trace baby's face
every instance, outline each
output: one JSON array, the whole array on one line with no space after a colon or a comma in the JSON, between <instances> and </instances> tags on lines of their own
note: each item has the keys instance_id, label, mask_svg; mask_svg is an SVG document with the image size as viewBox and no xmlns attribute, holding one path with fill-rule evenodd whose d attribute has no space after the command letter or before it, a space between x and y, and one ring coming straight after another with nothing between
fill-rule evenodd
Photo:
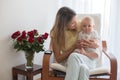
<instances>
[{"instance_id":1,"label":"baby's face","mask_svg":"<svg viewBox=\"0 0 120 80\"><path fill-rule=\"evenodd\" d=\"M81 28L83 32L88 33L89 33L93 30L93 26L94 26L92 21L88 20L83 20L81 24Z\"/></svg>"}]
</instances>

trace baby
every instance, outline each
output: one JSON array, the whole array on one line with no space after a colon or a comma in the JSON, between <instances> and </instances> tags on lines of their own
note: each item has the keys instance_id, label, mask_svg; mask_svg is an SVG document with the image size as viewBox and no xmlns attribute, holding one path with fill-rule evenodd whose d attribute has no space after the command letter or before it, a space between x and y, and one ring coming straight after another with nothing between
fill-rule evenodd
<instances>
[{"instance_id":1,"label":"baby","mask_svg":"<svg viewBox=\"0 0 120 80\"><path fill-rule=\"evenodd\" d=\"M83 54L90 53L88 54L93 53L99 54L97 53L99 53L97 47L96 49L92 48L88 48L90 47L86 45L87 42L91 42L96 41L96 43L98 39L99 41L99 37L97 32L94 28L95 24L94 25L94 21L92 17L88 16L89 17L84 17L81 22L81 27L80 25L81 29L81 30L78 37L78 40L80 40L80 45L81 43L82 48L78 49L75 49L75 52L79 52L79 53Z\"/></svg>"}]
</instances>

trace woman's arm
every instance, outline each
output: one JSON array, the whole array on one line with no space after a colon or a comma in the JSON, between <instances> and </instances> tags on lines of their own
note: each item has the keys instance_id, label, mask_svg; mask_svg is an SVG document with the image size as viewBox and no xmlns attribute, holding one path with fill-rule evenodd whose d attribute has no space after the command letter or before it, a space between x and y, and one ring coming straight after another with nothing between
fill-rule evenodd
<instances>
[{"instance_id":1,"label":"woman's arm","mask_svg":"<svg viewBox=\"0 0 120 80\"><path fill-rule=\"evenodd\" d=\"M80 43L81 47L88 48L94 48L95 49L99 47L100 45L100 40L96 39L92 40L88 40L90 41L84 39L84 41L83 39Z\"/></svg>"},{"instance_id":2,"label":"woman's arm","mask_svg":"<svg viewBox=\"0 0 120 80\"><path fill-rule=\"evenodd\" d=\"M52 52L53 50L52 45L52 41L50 40L49 50L50 49Z\"/></svg>"},{"instance_id":3,"label":"woman's arm","mask_svg":"<svg viewBox=\"0 0 120 80\"><path fill-rule=\"evenodd\" d=\"M98 48L100 45L100 40L98 39L92 39L94 40L90 40L89 43L90 43L89 47L92 48Z\"/></svg>"},{"instance_id":4,"label":"woman's arm","mask_svg":"<svg viewBox=\"0 0 120 80\"><path fill-rule=\"evenodd\" d=\"M76 47L76 44L74 45L68 50L64 53L61 54L60 52L59 45L56 43L55 43L54 39L51 38L51 43L54 54L57 61L58 62L60 63L61 62L68 58L69 55L73 52Z\"/></svg>"}]
</instances>

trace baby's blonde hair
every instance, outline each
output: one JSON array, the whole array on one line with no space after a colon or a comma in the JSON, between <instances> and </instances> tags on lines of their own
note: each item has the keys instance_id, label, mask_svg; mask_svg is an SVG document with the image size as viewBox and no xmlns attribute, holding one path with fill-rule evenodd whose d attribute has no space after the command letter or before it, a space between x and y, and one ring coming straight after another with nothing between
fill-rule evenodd
<instances>
[{"instance_id":1,"label":"baby's blonde hair","mask_svg":"<svg viewBox=\"0 0 120 80\"><path fill-rule=\"evenodd\" d=\"M94 26L95 24L94 19L90 16L86 16L82 18L81 23L85 20L87 20L91 21Z\"/></svg>"}]
</instances>

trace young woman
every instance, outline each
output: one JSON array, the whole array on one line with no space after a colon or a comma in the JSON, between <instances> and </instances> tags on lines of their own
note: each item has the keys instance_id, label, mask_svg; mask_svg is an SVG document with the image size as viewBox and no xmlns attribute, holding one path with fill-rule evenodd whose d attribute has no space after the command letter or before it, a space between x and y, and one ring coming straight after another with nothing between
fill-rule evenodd
<instances>
[{"instance_id":1,"label":"young woman","mask_svg":"<svg viewBox=\"0 0 120 80\"><path fill-rule=\"evenodd\" d=\"M81 42L78 40L77 39L79 32L79 28L77 28L77 24L76 13L71 9L67 7L62 7L62 9L61 7L57 13L56 17L55 24L54 24L50 34L51 38L51 49L53 50L55 57L56 61L61 64L65 66L66 66L67 70L66 73L65 80L89 80L89 67L88 65L90 64L86 64L89 62L87 61L92 62L92 60L91 60L85 55L78 53L74 52L75 49L83 47L81 46ZM97 48L99 45L93 42L86 41L86 45L83 46L87 47L88 47L88 46L93 48ZM92 56L94 56L93 54Z\"/></svg>"}]
</instances>

